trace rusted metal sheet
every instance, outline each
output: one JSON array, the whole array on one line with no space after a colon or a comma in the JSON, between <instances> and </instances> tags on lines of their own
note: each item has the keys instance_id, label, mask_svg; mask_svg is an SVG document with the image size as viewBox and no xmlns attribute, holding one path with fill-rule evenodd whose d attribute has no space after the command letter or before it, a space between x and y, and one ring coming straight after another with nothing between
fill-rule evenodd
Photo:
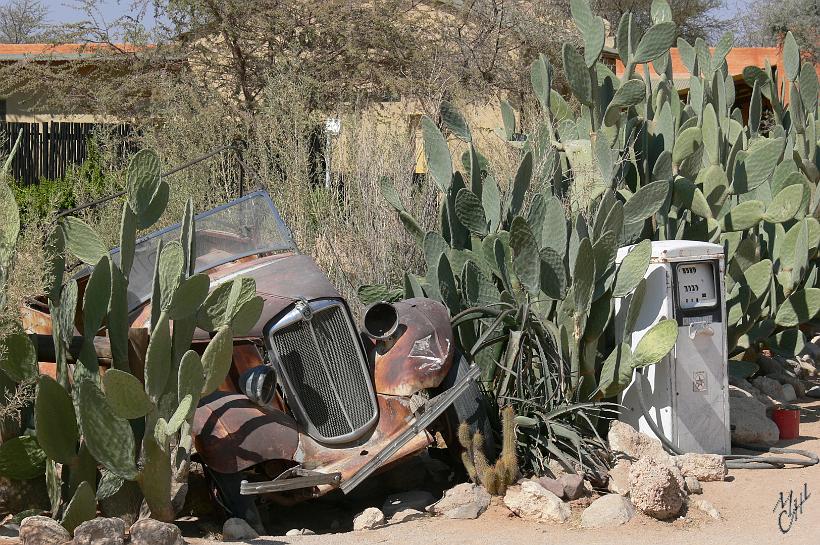
<instances>
[{"instance_id":1,"label":"rusted metal sheet","mask_svg":"<svg viewBox=\"0 0 820 545\"><path fill-rule=\"evenodd\" d=\"M305 468L320 471L324 473L339 472L342 476L342 482L353 475L388 444L392 438L406 427L406 421L411 415L409 399L390 396L378 395L380 415L379 423L367 440L345 448L329 448L304 435L300 439L298 459L302 460ZM383 468L403 458L414 455L428 447L433 441L432 436L426 431L416 435L413 439L383 464ZM333 489L330 485L320 486L314 491L315 495L321 495Z\"/></svg>"},{"instance_id":2,"label":"rusted metal sheet","mask_svg":"<svg viewBox=\"0 0 820 545\"><path fill-rule=\"evenodd\" d=\"M395 303L399 318L398 337L393 341L375 343L370 346L370 361L373 362L375 386L377 393L392 395L408 396L425 389L439 386L451 367L453 359L454 343L448 314L444 305L429 299L417 298Z\"/></svg>"},{"instance_id":3,"label":"rusted metal sheet","mask_svg":"<svg viewBox=\"0 0 820 545\"><path fill-rule=\"evenodd\" d=\"M291 417L281 412L262 408L252 403L244 395L216 392L196 410L193 428L197 450L206 465L219 472L232 473L274 460L292 461L307 469L327 473L340 472L343 480L353 475L384 447L393 437L404 429L411 414L408 399L390 396L378 396L381 417L378 425L367 439L346 447L328 447L310 438ZM426 449L434 440L428 432L422 432L384 463L384 467ZM331 485L318 486L304 496L309 497L323 494L333 489Z\"/></svg>"},{"instance_id":4,"label":"rusted metal sheet","mask_svg":"<svg viewBox=\"0 0 820 545\"><path fill-rule=\"evenodd\" d=\"M296 421L280 411L265 409L253 403L242 394L229 394L217 391L202 402L195 412L193 430L196 448L204 463L216 471L223 473L234 473L270 460L293 460L296 454L300 439Z\"/></svg>"},{"instance_id":5,"label":"rusted metal sheet","mask_svg":"<svg viewBox=\"0 0 820 545\"><path fill-rule=\"evenodd\" d=\"M27 333L31 334L52 335L52 322L50 314L41 310L35 309L29 306L21 306L20 310L22 326Z\"/></svg>"}]
</instances>

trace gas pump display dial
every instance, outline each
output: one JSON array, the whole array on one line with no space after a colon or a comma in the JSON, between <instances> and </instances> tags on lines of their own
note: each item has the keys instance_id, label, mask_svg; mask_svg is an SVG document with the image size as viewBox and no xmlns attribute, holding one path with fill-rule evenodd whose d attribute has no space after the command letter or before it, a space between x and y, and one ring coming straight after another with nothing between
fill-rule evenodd
<instances>
[{"instance_id":1,"label":"gas pump display dial","mask_svg":"<svg viewBox=\"0 0 820 545\"><path fill-rule=\"evenodd\" d=\"M711 262L678 263L676 270L677 279L678 303L681 309L692 309L713 307L717 304L714 269Z\"/></svg>"}]
</instances>

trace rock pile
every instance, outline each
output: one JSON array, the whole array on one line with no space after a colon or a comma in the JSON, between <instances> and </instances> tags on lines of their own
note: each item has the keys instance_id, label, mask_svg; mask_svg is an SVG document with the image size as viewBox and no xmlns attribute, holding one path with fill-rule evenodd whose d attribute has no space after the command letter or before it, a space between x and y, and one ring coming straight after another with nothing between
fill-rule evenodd
<instances>
[{"instance_id":1,"label":"rock pile","mask_svg":"<svg viewBox=\"0 0 820 545\"><path fill-rule=\"evenodd\" d=\"M613 497L587 515L588 527L597 527L598 511L611 510L622 515L613 515L612 522L622 519L625 512L624 501L647 515L659 519L668 519L679 515L687 504L689 494L702 494L701 481L722 481L728 472L723 456L708 454L688 454L673 456L665 452L660 441L639 432L627 424L615 420L611 425L608 435L609 444L616 457L616 462L610 471L608 487ZM589 510L608 495L590 504ZM743 398L762 406L759 402L750 397ZM706 501L698 499L699 505Z\"/></svg>"},{"instance_id":2,"label":"rock pile","mask_svg":"<svg viewBox=\"0 0 820 545\"><path fill-rule=\"evenodd\" d=\"M128 531L130 539L126 537L126 527L123 519L99 517L82 523L75 529L73 538L57 521L45 516L33 516L23 519L20 526L19 538L22 545L53 545L57 544L76 545L122 545L126 543L133 545L183 545L184 541L177 526L152 519L145 519L135 522Z\"/></svg>"}]
</instances>

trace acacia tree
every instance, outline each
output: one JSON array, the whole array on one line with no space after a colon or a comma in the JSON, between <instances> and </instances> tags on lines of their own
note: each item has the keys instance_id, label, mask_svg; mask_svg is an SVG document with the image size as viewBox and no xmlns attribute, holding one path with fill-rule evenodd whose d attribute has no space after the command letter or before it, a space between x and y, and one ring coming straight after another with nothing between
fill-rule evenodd
<instances>
[{"instance_id":1,"label":"acacia tree","mask_svg":"<svg viewBox=\"0 0 820 545\"><path fill-rule=\"evenodd\" d=\"M48 9L38 0L9 0L0 6L0 40L6 43L20 44L34 42L42 40L46 32L46 19L48 15Z\"/></svg>"},{"instance_id":2,"label":"acacia tree","mask_svg":"<svg viewBox=\"0 0 820 545\"><path fill-rule=\"evenodd\" d=\"M809 62L817 63L820 59L820 4L815 0L757 0L751 3L745 15L739 18L738 24L740 32L739 41L750 46L778 46L787 32L791 31L798 43L802 53L807 55Z\"/></svg>"},{"instance_id":3,"label":"acacia tree","mask_svg":"<svg viewBox=\"0 0 820 545\"><path fill-rule=\"evenodd\" d=\"M681 37L693 42L695 38L702 38L707 39L716 37L730 26L731 22L722 18L716 13L717 9L725 5L725 0L667 0L673 12L673 19ZM638 25L643 28L648 28L651 24L650 16L652 0L592 0L591 4L594 11L602 16L615 28L623 14L631 12Z\"/></svg>"}]
</instances>

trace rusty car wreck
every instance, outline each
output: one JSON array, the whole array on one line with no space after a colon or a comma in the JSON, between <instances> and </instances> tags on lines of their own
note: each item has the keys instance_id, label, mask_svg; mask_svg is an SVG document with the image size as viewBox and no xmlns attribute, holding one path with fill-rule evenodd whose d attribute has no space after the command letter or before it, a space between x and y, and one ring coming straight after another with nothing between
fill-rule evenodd
<instances>
[{"instance_id":1,"label":"rusty car wreck","mask_svg":"<svg viewBox=\"0 0 820 545\"><path fill-rule=\"evenodd\" d=\"M219 390L202 400L195 413L193 430L196 456L205 467L217 500L230 515L241 517L256 526L261 525L254 498L264 494L268 501L289 504L338 490L347 493L372 474L433 445L437 431L454 446L455 428L461 420L488 426L476 380L478 372L457 351L447 310L440 302L418 297L394 303L378 302L364 310L361 330L357 328L347 302L309 256L300 253L267 192L258 191L196 216L196 272L209 274L211 290L240 275L254 280L263 304L261 317L245 336L234 338L232 368ZM151 316L151 282L159 244L178 237L180 225L173 225L138 240L128 295L132 331L149 327ZM49 334L48 316L34 304L27 312L27 328L34 333ZM197 329L192 348L201 352L210 340L210 333ZM101 361L105 362L105 331L101 331L96 342ZM76 274L80 289L84 288L88 272Z\"/></svg>"}]
</instances>

